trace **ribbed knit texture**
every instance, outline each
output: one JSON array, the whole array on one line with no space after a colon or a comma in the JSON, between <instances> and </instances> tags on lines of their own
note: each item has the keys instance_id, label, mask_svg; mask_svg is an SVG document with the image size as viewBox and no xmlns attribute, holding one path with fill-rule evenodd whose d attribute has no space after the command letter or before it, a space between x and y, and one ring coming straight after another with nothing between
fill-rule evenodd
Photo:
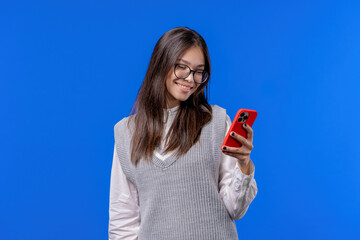
<instances>
[{"instance_id":1,"label":"ribbed knit texture","mask_svg":"<svg viewBox=\"0 0 360 240\"><path fill-rule=\"evenodd\" d=\"M153 155L151 164L141 161L136 168L130 161L130 153L131 131L127 127L128 118L124 118L114 126L116 149L123 172L132 183L136 186L138 193L141 219L138 240L185 240L189 239L224 240L233 240L238 239L235 223L229 215L222 200L220 199L218 186L221 145L224 136L226 111L214 104L212 121L203 127L200 139L185 155L176 158L175 153L164 161Z\"/></svg>"}]
</instances>

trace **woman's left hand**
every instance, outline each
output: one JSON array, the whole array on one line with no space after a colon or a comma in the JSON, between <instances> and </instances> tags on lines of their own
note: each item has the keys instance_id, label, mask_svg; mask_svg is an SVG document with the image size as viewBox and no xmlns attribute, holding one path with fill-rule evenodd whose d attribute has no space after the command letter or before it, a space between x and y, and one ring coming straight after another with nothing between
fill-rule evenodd
<instances>
[{"instance_id":1,"label":"woman's left hand","mask_svg":"<svg viewBox=\"0 0 360 240\"><path fill-rule=\"evenodd\" d=\"M231 147L225 146L225 150L223 147L223 153L230 156L238 159L239 166L244 173L246 174L250 174L250 154L253 148L253 130L249 125L245 124L241 125L247 132L247 139L236 133L231 131L230 136L240 143L241 143L242 147Z\"/></svg>"}]
</instances>

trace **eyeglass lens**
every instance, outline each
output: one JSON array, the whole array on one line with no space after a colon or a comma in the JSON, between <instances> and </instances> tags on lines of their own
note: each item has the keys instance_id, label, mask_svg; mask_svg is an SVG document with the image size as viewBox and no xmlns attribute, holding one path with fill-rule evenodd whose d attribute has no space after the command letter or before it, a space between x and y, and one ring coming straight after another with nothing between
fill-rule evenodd
<instances>
[{"instance_id":1,"label":"eyeglass lens","mask_svg":"<svg viewBox=\"0 0 360 240\"><path fill-rule=\"evenodd\" d=\"M177 64L175 68L175 73L176 77L184 79L190 75L191 71L191 70L188 66L181 64ZM208 74L204 71L202 71L198 70L200 71L195 71L193 77L194 77L194 81L198 83L202 83L202 82L206 81L207 75Z\"/></svg>"}]
</instances>

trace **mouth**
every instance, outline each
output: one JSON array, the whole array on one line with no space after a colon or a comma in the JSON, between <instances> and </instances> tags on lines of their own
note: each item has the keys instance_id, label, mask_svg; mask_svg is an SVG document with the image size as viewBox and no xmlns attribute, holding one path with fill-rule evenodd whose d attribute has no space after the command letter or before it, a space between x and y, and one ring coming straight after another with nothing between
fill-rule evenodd
<instances>
[{"instance_id":1,"label":"mouth","mask_svg":"<svg viewBox=\"0 0 360 240\"><path fill-rule=\"evenodd\" d=\"M177 82L174 83L182 90L186 91L186 92L190 91L193 87L189 86L191 85L181 84Z\"/></svg>"}]
</instances>

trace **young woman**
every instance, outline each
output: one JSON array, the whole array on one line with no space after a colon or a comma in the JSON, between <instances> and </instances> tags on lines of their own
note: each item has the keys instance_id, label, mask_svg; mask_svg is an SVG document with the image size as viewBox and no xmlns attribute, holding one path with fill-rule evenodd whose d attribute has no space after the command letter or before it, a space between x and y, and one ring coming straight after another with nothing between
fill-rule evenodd
<instances>
[{"instance_id":1,"label":"young woman","mask_svg":"<svg viewBox=\"0 0 360 240\"><path fill-rule=\"evenodd\" d=\"M232 122L224 109L215 105L209 106L204 92L210 78L210 60L206 43L198 33L188 28L180 27L166 32L159 40L154 49L145 78L140 89L134 106L132 115L119 121L114 127L115 141L110 190L109 225L109 239L169 240L176 239L221 239L228 240L239 239L234 221L243 217L257 193L257 187L254 178L254 166L250 158L250 153L253 147L253 132L250 126L243 126L249 135L246 139L234 133L233 137L243 145L239 148L226 147L222 152L220 146Z\"/></svg>"}]
</instances>

